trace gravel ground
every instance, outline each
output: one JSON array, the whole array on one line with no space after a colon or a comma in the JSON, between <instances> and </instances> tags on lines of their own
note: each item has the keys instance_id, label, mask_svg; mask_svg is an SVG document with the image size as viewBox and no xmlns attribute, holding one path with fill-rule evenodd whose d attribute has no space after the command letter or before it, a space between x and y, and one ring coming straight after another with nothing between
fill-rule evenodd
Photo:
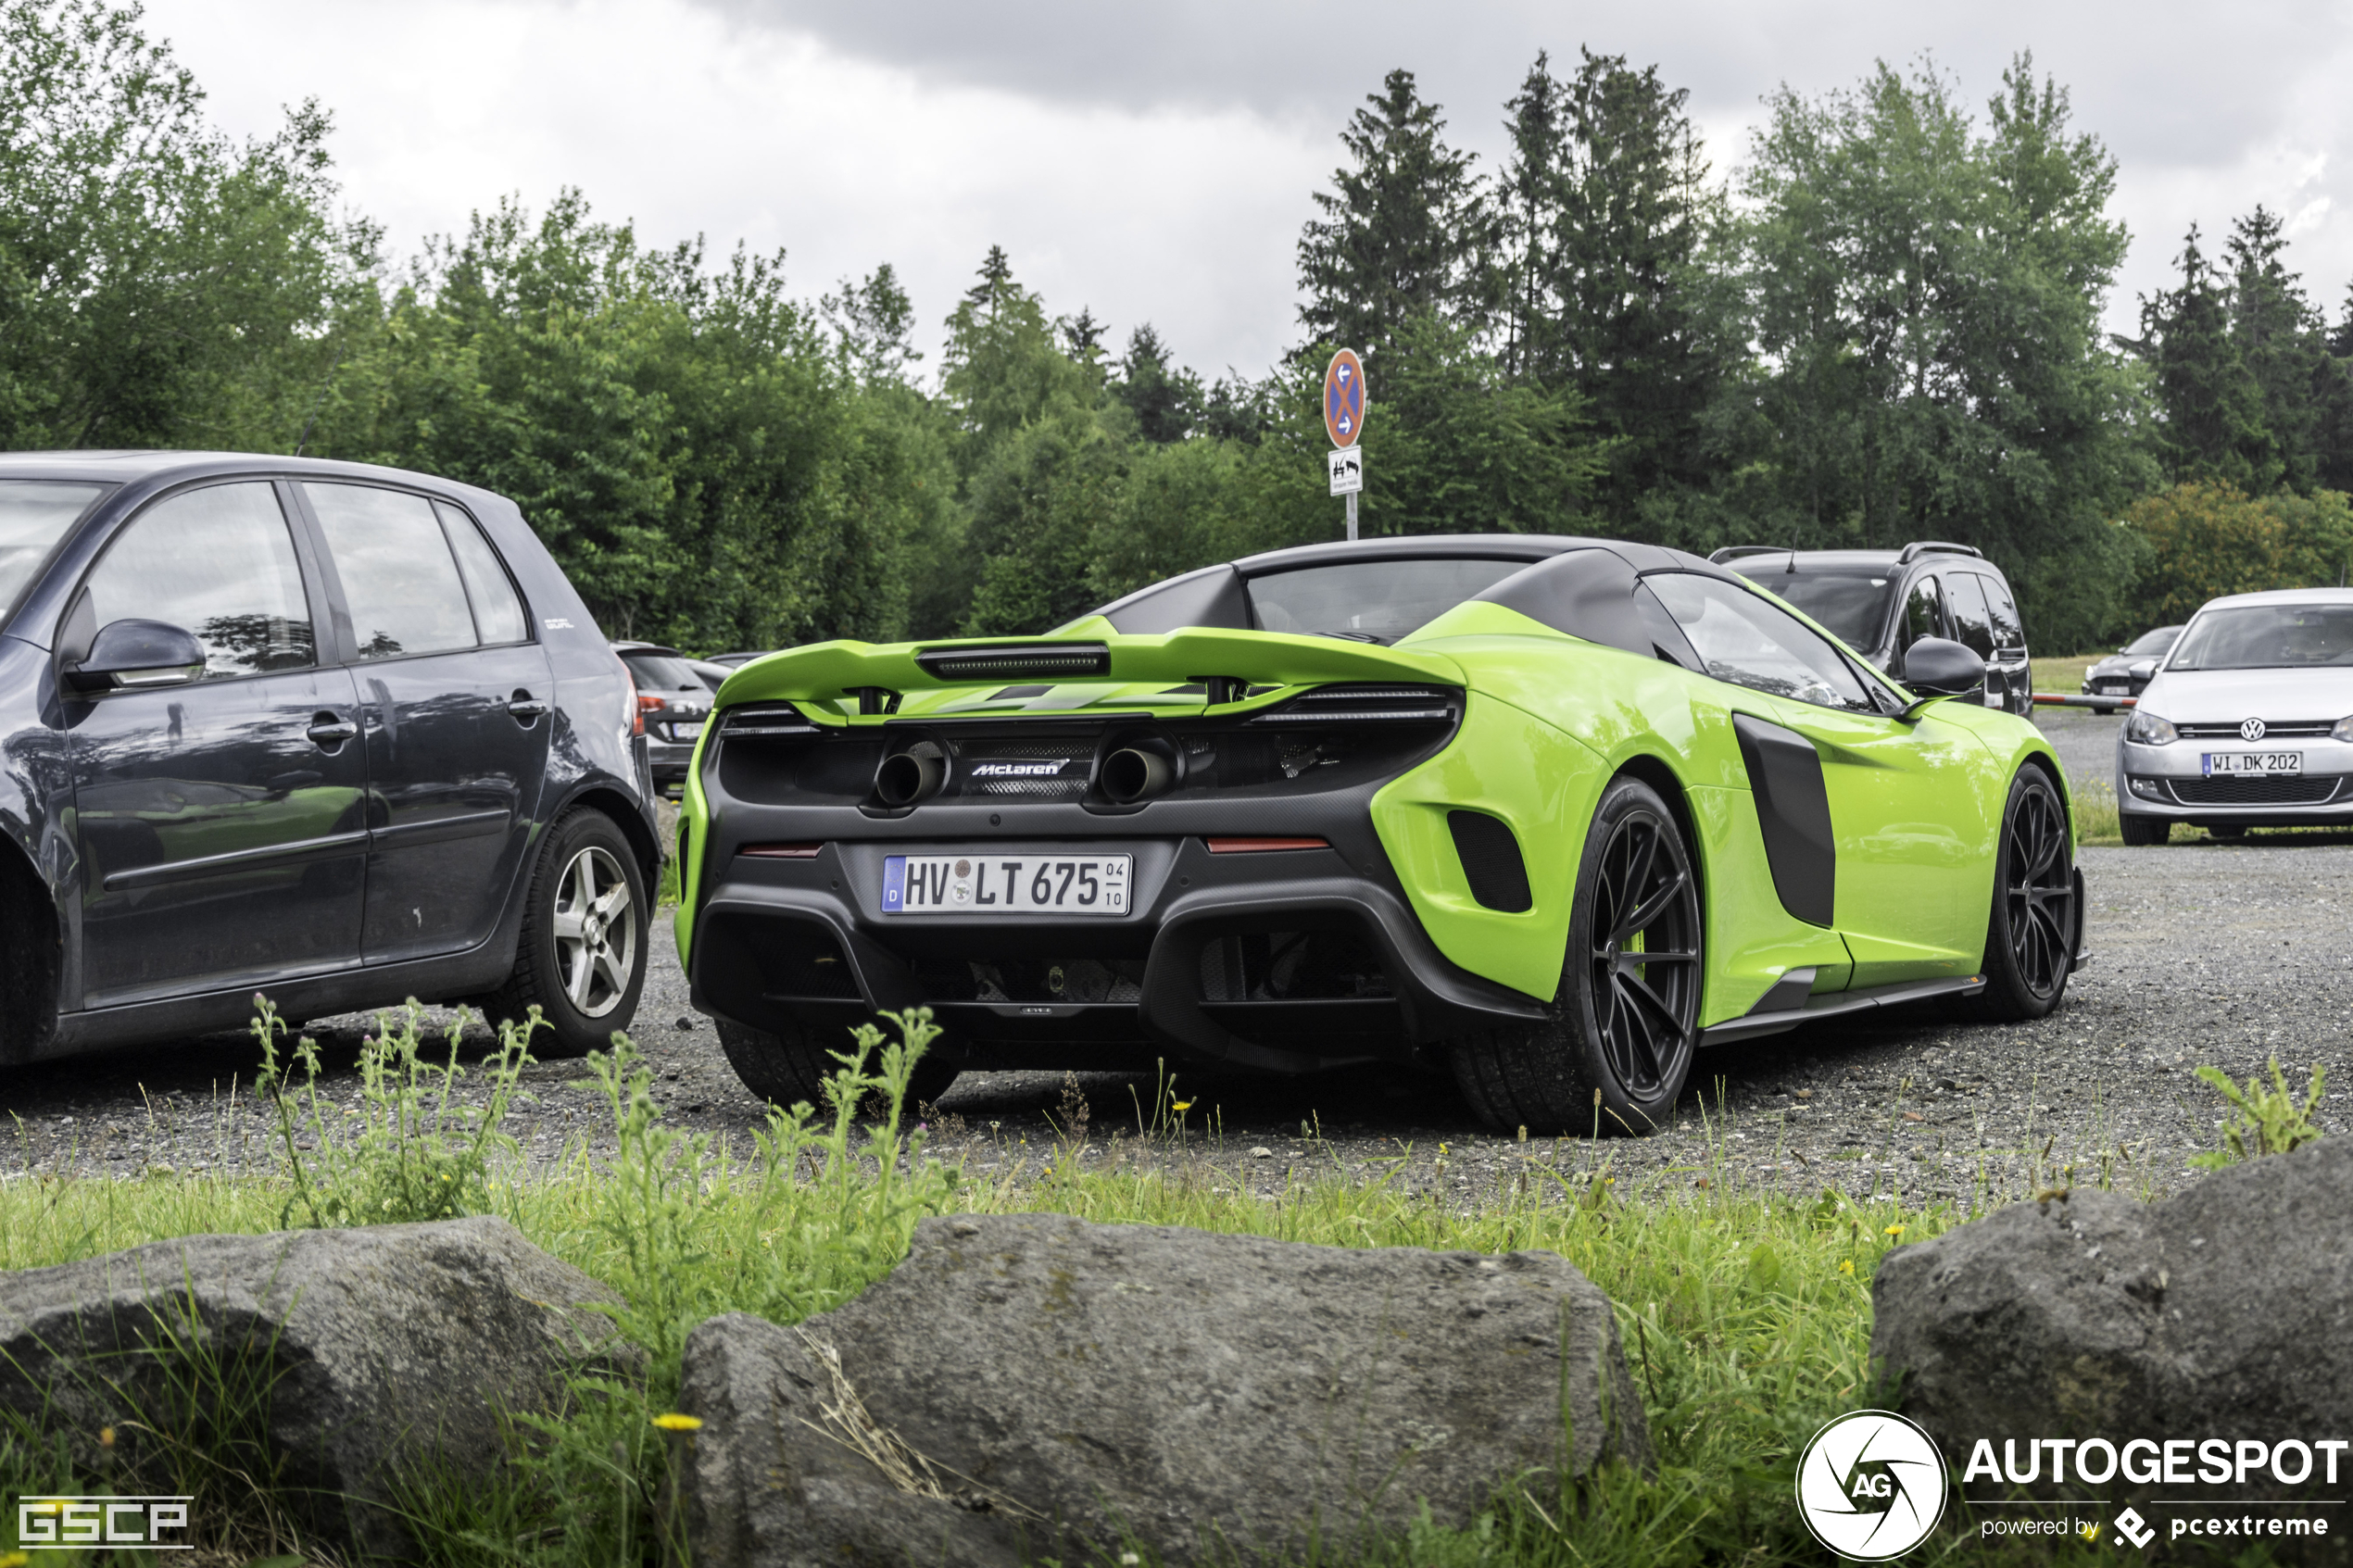
<instances>
[{"instance_id":1,"label":"gravel ground","mask_svg":"<svg viewBox=\"0 0 2353 1568\"><path fill-rule=\"evenodd\" d=\"M1191 1100L1185 1149L1255 1188L1276 1190L1293 1173L1337 1168L1469 1201L1536 1154L1579 1170L1604 1160L1628 1186L1743 1180L1799 1191L1900 1192L1909 1198L2013 1196L2110 1172L2120 1184L2163 1192L2185 1180L2187 1156L2213 1145L2221 1102L2190 1071L2209 1062L2243 1079L2273 1053L2299 1083L2316 1060L2347 1084L2347 1025L2353 1013L2353 846L2255 835L2243 844L2085 851L2094 956L2054 1016L2029 1026L1968 1025L1930 1009L1726 1047L1703 1055L1677 1126L1650 1138L1523 1146L1482 1133L1443 1079L1364 1070L1294 1083L1207 1079L1180 1069L1176 1094ZM14 1116L14 1148L0 1148L0 1180L37 1173L243 1173L267 1168L264 1120L250 1102L254 1046L242 1036L215 1036L0 1073L0 1109ZM1051 1151L1066 1096L1084 1098L1093 1160L1148 1118L1156 1086L1149 1076L1023 1073L966 1075L932 1112L937 1148L981 1176L1012 1176ZM708 1021L689 1010L665 922L634 1035L660 1073L659 1096L682 1124L746 1144L762 1111L729 1072ZM509 1123L535 1159L548 1159L608 1123L580 1063L555 1061L527 1070L532 1097ZM356 1098L354 1063L367 1018L314 1022L335 1099ZM2347 1100L2337 1087L2322 1109L2323 1126L2344 1132Z\"/></svg>"}]
</instances>

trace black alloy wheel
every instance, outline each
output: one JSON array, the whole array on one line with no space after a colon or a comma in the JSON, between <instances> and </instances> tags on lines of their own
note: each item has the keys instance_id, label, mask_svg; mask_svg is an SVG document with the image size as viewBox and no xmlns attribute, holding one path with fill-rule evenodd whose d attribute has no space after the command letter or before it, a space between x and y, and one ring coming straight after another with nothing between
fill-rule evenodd
<instances>
[{"instance_id":1,"label":"black alloy wheel","mask_svg":"<svg viewBox=\"0 0 2353 1568\"><path fill-rule=\"evenodd\" d=\"M2042 1017L2056 1008L2065 990L2083 919L2072 860L2072 832L2056 784L2041 768L2029 765L2015 777L2005 809L1996 858L1994 888L1983 964L1988 985L1977 999L1978 1010L1995 1019L2013 1021Z\"/></svg>"},{"instance_id":2,"label":"black alloy wheel","mask_svg":"<svg viewBox=\"0 0 2353 1568\"><path fill-rule=\"evenodd\" d=\"M1703 919L1697 878L1682 834L1666 802L1642 780L1622 776L1606 788L1594 817L1578 874L1561 990L1544 1024L1488 1032L1455 1044L1451 1055L1458 1083L1471 1107L1498 1132L1523 1127L1536 1135L1646 1135L1667 1124L1692 1069L1703 979Z\"/></svg>"}]
</instances>

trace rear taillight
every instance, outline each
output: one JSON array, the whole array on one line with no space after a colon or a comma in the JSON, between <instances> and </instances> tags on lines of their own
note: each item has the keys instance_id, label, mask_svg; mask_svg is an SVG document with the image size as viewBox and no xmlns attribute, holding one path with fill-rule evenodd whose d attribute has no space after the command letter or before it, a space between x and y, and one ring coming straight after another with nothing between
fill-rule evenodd
<instances>
[{"instance_id":1,"label":"rear taillight","mask_svg":"<svg viewBox=\"0 0 2353 1568\"><path fill-rule=\"evenodd\" d=\"M620 666L628 690L624 716L632 738L641 737L645 734L644 711L648 700L637 693L633 672L626 662L616 656L616 661Z\"/></svg>"}]
</instances>

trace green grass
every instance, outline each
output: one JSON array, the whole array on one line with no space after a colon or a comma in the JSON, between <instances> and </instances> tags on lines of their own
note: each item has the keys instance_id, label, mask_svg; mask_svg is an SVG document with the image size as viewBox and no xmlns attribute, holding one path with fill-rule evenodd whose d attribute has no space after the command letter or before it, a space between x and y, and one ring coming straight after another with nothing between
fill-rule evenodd
<instances>
[{"instance_id":1,"label":"green grass","mask_svg":"<svg viewBox=\"0 0 2353 1568\"><path fill-rule=\"evenodd\" d=\"M1271 1198L1247 1191L1179 1127L1100 1140L1087 1161L1063 1145L986 1181L930 1160L896 1121L777 1116L747 1159L663 1128L645 1071L626 1057L592 1063L620 1136L621 1153L595 1166L577 1151L555 1173L524 1178L511 1166L483 1189L483 1207L622 1294L621 1328L652 1354L650 1388L607 1388L573 1424L543 1431L511 1485L419 1477L409 1504L433 1562L459 1564L667 1563L659 1499L669 1459L648 1418L670 1406L686 1328L716 1311L740 1308L788 1323L847 1301L896 1263L923 1211L1046 1211L1352 1248L1407 1246L1488 1253L1545 1248L1568 1259L1612 1298L1660 1459L1655 1478L1614 1468L1573 1486L1530 1478L1467 1531L1425 1525L1360 1559L1382 1567L1822 1562L1790 1501L1795 1455L1822 1421L1883 1399L1869 1360L1869 1281L1892 1247L1932 1236L1969 1215L1953 1208L1771 1195L1745 1184L1722 1156L1642 1185L1612 1177L1606 1145L1530 1144L1479 1186L1416 1197L1326 1160L1302 1164ZM291 1177L238 1180L20 1178L0 1184L0 1268L60 1263L182 1234L265 1232L302 1210ZM0 1425L0 1532L12 1527L17 1497L100 1486ZM841 1103L890 1104L910 1063L898 1046L866 1060ZM281 1543L286 1526L258 1484L215 1545ZM346 1160L307 1174L332 1198L341 1183L396 1191ZM1908 1561L1980 1550L1960 1526ZM2005 1556L2055 1562L2047 1548L2015 1547ZM360 1120L396 1120L398 1105L371 1108ZM371 1148L362 1129L345 1137L347 1152Z\"/></svg>"}]
</instances>

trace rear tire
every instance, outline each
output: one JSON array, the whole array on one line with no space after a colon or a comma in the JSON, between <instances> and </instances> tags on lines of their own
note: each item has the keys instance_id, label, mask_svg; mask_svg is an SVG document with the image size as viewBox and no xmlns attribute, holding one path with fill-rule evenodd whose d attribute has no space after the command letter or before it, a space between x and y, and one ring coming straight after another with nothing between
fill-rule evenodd
<instances>
[{"instance_id":1,"label":"rear tire","mask_svg":"<svg viewBox=\"0 0 2353 1568\"><path fill-rule=\"evenodd\" d=\"M721 1018L715 1027L724 1051L739 1080L755 1095L782 1109L805 1101L823 1113L827 1107L824 1085L842 1066L828 1053L850 1048L849 1031L843 1030L837 1044L826 1045L814 1032L794 1023L776 1033L761 1031ZM941 1098L960 1074L956 1067L928 1053L915 1064L901 1113L912 1117L921 1106ZM870 1070L880 1065L870 1058Z\"/></svg>"},{"instance_id":2,"label":"rear tire","mask_svg":"<svg viewBox=\"0 0 2353 1568\"><path fill-rule=\"evenodd\" d=\"M2005 809L1995 861L1994 885L1982 967L1988 985L1973 1000L1973 1011L1991 1020L2011 1022L2040 1018L2057 1008L2065 991L2082 920L2073 873L2071 831L2057 788L2042 769L2028 765L2014 778Z\"/></svg>"},{"instance_id":3,"label":"rear tire","mask_svg":"<svg viewBox=\"0 0 2353 1568\"><path fill-rule=\"evenodd\" d=\"M643 990L650 933L647 914L651 905L635 852L618 826L601 813L585 807L565 814L547 829L532 875L514 968L507 982L483 1004L488 1021L523 1021L533 1004L540 1007L544 1028L534 1031L529 1048L540 1059L575 1057L610 1047L610 1036L630 1024Z\"/></svg>"},{"instance_id":4,"label":"rear tire","mask_svg":"<svg viewBox=\"0 0 2353 1568\"><path fill-rule=\"evenodd\" d=\"M1703 923L1697 883L1687 847L1666 801L1642 780L1622 775L1606 788L1590 827L1577 878L1561 986L1543 1023L1488 1031L1455 1043L1450 1056L1465 1100L1491 1128L1505 1133L1646 1135L1667 1123L1688 1076L1695 1047L1703 967Z\"/></svg>"},{"instance_id":5,"label":"rear tire","mask_svg":"<svg viewBox=\"0 0 2353 1568\"><path fill-rule=\"evenodd\" d=\"M2125 813L2120 813L2120 828L2122 843L2127 847L2149 847L2162 845L2169 842L2171 823L2169 820Z\"/></svg>"}]
</instances>

